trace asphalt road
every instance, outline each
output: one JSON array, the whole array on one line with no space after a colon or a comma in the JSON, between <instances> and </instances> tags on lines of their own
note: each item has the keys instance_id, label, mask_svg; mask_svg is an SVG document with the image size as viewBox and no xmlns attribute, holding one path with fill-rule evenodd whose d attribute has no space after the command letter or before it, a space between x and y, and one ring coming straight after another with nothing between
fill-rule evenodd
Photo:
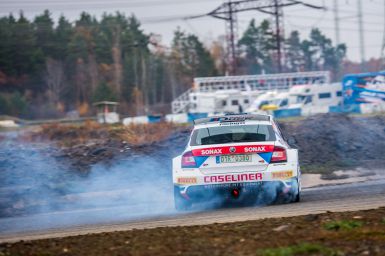
<instances>
[{"instance_id":1,"label":"asphalt road","mask_svg":"<svg viewBox=\"0 0 385 256\"><path fill-rule=\"evenodd\" d=\"M0 243L39 239L80 235L91 233L96 233L171 226L199 225L260 219L264 218L287 217L321 213L328 211L336 212L371 209L385 206L385 179L381 179L357 183L309 188L303 190L301 203L276 205L261 207L251 207L205 211L180 214L175 212L160 212L157 216L145 215L140 218L128 218L127 212L135 212L136 207L144 208L141 206L131 206L85 209L80 209L72 211L61 211L22 217L6 218L0 219ZM113 217L106 220L105 216Z\"/></svg>"}]
</instances>

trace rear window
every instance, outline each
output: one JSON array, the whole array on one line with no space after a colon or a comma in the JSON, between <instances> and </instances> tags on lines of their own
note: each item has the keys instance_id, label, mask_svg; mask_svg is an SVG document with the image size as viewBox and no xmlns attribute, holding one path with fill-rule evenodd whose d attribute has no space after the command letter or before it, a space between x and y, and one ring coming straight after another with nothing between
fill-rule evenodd
<instances>
[{"instance_id":1,"label":"rear window","mask_svg":"<svg viewBox=\"0 0 385 256\"><path fill-rule=\"evenodd\" d=\"M194 130L192 136L190 146L206 145L219 144L233 143L250 142L254 142L275 141L275 134L273 129L271 125L240 125L238 126L230 126L210 127L198 129Z\"/></svg>"}]
</instances>

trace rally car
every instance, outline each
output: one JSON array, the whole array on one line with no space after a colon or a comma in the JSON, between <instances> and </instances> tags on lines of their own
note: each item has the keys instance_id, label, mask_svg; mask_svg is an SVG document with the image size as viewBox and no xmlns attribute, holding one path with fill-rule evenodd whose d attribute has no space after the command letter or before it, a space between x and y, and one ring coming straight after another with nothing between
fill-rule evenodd
<instances>
[{"instance_id":1,"label":"rally car","mask_svg":"<svg viewBox=\"0 0 385 256\"><path fill-rule=\"evenodd\" d=\"M213 203L221 206L233 203L256 203L269 204L281 199L287 202L298 202L300 198L300 169L298 161L298 149L291 148L284 139L278 126L270 115L260 115L241 114L237 115L230 115L216 116L195 120L193 129L187 146L183 153L172 160L175 208L179 210L188 210L194 205L200 203Z\"/></svg>"}]
</instances>

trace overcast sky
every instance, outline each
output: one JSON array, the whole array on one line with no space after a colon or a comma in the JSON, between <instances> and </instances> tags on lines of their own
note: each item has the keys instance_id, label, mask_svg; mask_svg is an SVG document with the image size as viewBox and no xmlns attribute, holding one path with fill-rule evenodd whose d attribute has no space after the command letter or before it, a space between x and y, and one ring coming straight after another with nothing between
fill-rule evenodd
<instances>
[{"instance_id":1,"label":"overcast sky","mask_svg":"<svg viewBox=\"0 0 385 256\"><path fill-rule=\"evenodd\" d=\"M224 21L208 17L184 21L182 17L207 13L223 3L223 0L0 0L0 15L3 16L12 13L17 14L22 10L27 17L31 19L38 14L42 13L44 9L49 9L55 21L62 14L72 21L79 17L80 12L86 11L99 18L104 12L111 13L119 11L129 15L133 13L142 21L143 28L146 32L160 34L164 44L169 44L177 26L188 32L196 34L207 44L212 40L225 33L225 26ZM316 10L303 6L288 7L284 9L285 23L285 34L293 30L299 30L303 39L307 37L312 27L317 27L335 42L333 0L304 0L305 2L318 5L324 5L328 11ZM384 0L362 0L365 37L365 47L366 59L373 57L380 57L382 43L384 35ZM348 59L360 61L358 24L357 13L357 0L338 0L340 13L340 37L341 43L346 43L348 47ZM271 16L255 11L239 13L239 34L242 34L251 19L255 18L258 22Z\"/></svg>"}]
</instances>

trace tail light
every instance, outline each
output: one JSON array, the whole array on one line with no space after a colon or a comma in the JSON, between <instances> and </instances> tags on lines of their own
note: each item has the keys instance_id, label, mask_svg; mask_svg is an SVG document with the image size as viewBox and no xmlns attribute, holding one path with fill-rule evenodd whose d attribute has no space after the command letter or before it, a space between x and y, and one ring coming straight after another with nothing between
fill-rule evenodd
<instances>
[{"instance_id":1,"label":"tail light","mask_svg":"<svg viewBox=\"0 0 385 256\"><path fill-rule=\"evenodd\" d=\"M182 168L192 168L196 167L196 162L194 157L191 151L187 151L189 152L184 153L182 157Z\"/></svg>"},{"instance_id":2,"label":"tail light","mask_svg":"<svg viewBox=\"0 0 385 256\"><path fill-rule=\"evenodd\" d=\"M271 161L269 162L274 163L285 162L287 161L287 157L286 150L285 148L279 147L275 146L277 147L274 147L274 150L272 154Z\"/></svg>"}]
</instances>

